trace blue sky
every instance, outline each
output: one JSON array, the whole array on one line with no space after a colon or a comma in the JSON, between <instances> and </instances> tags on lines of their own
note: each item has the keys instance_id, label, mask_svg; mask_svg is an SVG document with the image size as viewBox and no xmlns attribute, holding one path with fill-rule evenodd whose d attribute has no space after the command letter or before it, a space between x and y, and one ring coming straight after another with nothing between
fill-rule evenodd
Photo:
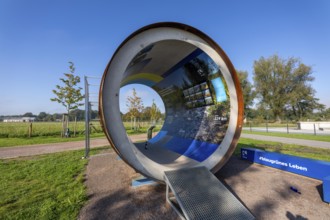
<instances>
[{"instance_id":1,"label":"blue sky","mask_svg":"<svg viewBox=\"0 0 330 220\"><path fill-rule=\"evenodd\" d=\"M129 1L125 0L117 1L110 1L60 0L56 1L34 0L0 0L0 115L19 114L30 112L37 114L42 111L52 113L65 111L64 107L50 101L53 96L51 90L59 83L59 79L68 69L68 61L74 62L76 66L76 73L82 77L86 75L101 76L114 51L125 38L139 28L155 22L170 21L185 23L203 31L216 41L224 50L230 58L236 69L248 71L252 79L253 62L262 56L267 57L277 53L280 57L287 58L292 56L301 58L302 62L313 67L315 80L312 85L317 92L316 96L324 104L330 107L329 89L330 77L330 1L324 0L267 0L195 1L191 0L149 1ZM143 93L142 88L141 95L149 97L145 104L147 106L152 94ZM121 93L126 94L129 88ZM125 107L125 99L121 104ZM137 88L138 94L141 88Z\"/></svg>"}]
</instances>

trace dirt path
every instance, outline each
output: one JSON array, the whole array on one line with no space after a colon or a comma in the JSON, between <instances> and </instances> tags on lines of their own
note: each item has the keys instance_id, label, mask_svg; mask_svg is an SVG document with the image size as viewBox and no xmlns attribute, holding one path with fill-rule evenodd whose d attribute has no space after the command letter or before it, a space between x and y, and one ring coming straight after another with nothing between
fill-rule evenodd
<instances>
[{"instance_id":1,"label":"dirt path","mask_svg":"<svg viewBox=\"0 0 330 220\"><path fill-rule=\"evenodd\" d=\"M86 176L86 182L88 195L89 199L87 204L81 211L78 219L83 220L113 219L111 220L123 219L127 220L134 219L148 220L163 219L179 220L176 213L169 207L171 206L165 204L165 185L145 186L138 188L131 188L131 181L140 175L122 161L118 159L117 155L112 151L109 153L93 156L92 156L87 167Z\"/></svg>"},{"instance_id":2,"label":"dirt path","mask_svg":"<svg viewBox=\"0 0 330 220\"><path fill-rule=\"evenodd\" d=\"M85 147L85 140L81 141L67 142L58 143L44 144L25 146L5 147L0 148L0 159L5 159L18 157L25 156L39 155L44 154L59 152L71 150L84 149ZM108 146L109 144L108 140L105 138L98 138L94 139L90 139L90 147L92 148L104 146ZM140 134L138 135L134 135L130 136L131 140L134 142L146 140L146 134Z\"/></svg>"},{"instance_id":3,"label":"dirt path","mask_svg":"<svg viewBox=\"0 0 330 220\"><path fill-rule=\"evenodd\" d=\"M228 163L216 174L217 178L225 184L258 219L298 219L302 220L306 219L315 220L323 219L325 220L330 219L330 206L322 201L321 194L322 190L320 181L304 177L241 160L236 157L232 157ZM179 219L175 212L169 206L165 201L165 187L161 184L154 186L145 186L135 189L131 187L131 180L139 175L121 160L118 160L116 154L112 152L91 157L87 168L86 177L86 183L88 191L89 200L85 207L80 211L79 220L104 219L141 219L146 220L157 219L174 220ZM301 194L296 193L290 190L290 186L294 186L300 190Z\"/></svg>"}]
</instances>

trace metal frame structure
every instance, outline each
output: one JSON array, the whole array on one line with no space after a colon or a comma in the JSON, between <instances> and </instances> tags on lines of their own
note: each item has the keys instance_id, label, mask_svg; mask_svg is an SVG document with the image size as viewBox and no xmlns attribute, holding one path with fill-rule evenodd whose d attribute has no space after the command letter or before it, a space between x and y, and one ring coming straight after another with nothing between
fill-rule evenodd
<instances>
[{"instance_id":1,"label":"metal frame structure","mask_svg":"<svg viewBox=\"0 0 330 220\"><path fill-rule=\"evenodd\" d=\"M88 158L89 157L90 147L90 128L91 116L91 112L92 106L98 106L98 101L90 101L90 95L97 95L98 98L98 93L91 93L90 90L90 86L95 86L99 87L101 85L94 84L90 84L88 81L88 79L101 79L100 77L90 76L84 76L84 80L85 96L85 153L84 158Z\"/></svg>"}]
</instances>

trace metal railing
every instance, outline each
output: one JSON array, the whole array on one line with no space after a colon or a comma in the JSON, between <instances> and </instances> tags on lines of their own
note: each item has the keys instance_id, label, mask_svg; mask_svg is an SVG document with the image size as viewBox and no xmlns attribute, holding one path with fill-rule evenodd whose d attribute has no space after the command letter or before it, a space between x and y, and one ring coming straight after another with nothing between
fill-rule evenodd
<instances>
[{"instance_id":1,"label":"metal railing","mask_svg":"<svg viewBox=\"0 0 330 220\"><path fill-rule=\"evenodd\" d=\"M98 92L94 92L89 88L93 87L96 88L100 86L100 82L99 84L93 84L89 83L90 78L91 79L95 79L99 80L101 79L100 77L90 76L84 76L85 92L85 153L84 158L88 158L89 157L90 147L90 141L91 121L91 115L92 107L94 106L98 106L98 96ZM97 98L96 100L91 100L91 98Z\"/></svg>"}]
</instances>

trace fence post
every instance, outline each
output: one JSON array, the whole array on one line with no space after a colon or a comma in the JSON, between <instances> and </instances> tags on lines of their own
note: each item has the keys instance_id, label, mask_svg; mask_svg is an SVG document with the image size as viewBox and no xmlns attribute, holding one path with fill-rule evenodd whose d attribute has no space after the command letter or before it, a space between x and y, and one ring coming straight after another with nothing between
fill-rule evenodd
<instances>
[{"instance_id":1,"label":"fence post","mask_svg":"<svg viewBox=\"0 0 330 220\"><path fill-rule=\"evenodd\" d=\"M77 121L77 116L75 116L74 130L74 137L76 137L76 133Z\"/></svg>"},{"instance_id":2,"label":"fence post","mask_svg":"<svg viewBox=\"0 0 330 220\"><path fill-rule=\"evenodd\" d=\"M267 115L266 122L266 131L268 134L268 117Z\"/></svg>"},{"instance_id":3,"label":"fence post","mask_svg":"<svg viewBox=\"0 0 330 220\"><path fill-rule=\"evenodd\" d=\"M314 122L313 126L314 124L314 135L316 135L316 127Z\"/></svg>"},{"instance_id":4,"label":"fence post","mask_svg":"<svg viewBox=\"0 0 330 220\"><path fill-rule=\"evenodd\" d=\"M32 134L32 121L29 125L29 138L31 138Z\"/></svg>"},{"instance_id":5,"label":"fence post","mask_svg":"<svg viewBox=\"0 0 330 220\"><path fill-rule=\"evenodd\" d=\"M289 134L289 130L288 119L287 122L287 134Z\"/></svg>"}]
</instances>

